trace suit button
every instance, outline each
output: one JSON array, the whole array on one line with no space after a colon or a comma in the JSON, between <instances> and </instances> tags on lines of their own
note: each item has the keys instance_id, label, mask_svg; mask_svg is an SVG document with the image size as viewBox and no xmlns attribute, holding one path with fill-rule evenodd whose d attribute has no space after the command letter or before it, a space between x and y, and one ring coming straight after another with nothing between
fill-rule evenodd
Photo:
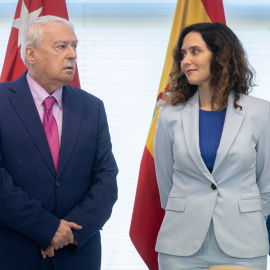
<instances>
[{"instance_id":1,"label":"suit button","mask_svg":"<svg viewBox=\"0 0 270 270\"><path fill-rule=\"evenodd\" d=\"M212 184L211 187L213 190L216 190L217 188L215 184Z\"/></svg>"},{"instance_id":2,"label":"suit button","mask_svg":"<svg viewBox=\"0 0 270 270\"><path fill-rule=\"evenodd\" d=\"M60 187L61 185L61 183L57 181L56 183L56 187Z\"/></svg>"}]
</instances>

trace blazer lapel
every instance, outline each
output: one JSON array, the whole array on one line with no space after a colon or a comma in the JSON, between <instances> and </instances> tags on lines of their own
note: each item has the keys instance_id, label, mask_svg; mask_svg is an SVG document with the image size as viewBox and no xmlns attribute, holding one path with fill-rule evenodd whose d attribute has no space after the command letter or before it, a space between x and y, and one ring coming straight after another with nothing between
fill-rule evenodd
<instances>
[{"instance_id":1,"label":"blazer lapel","mask_svg":"<svg viewBox=\"0 0 270 270\"><path fill-rule=\"evenodd\" d=\"M57 176L59 178L65 167L69 159L75 144L77 137L80 125L81 117L82 104L77 97L76 92L69 86L64 86L63 91L63 122L61 142L59 161Z\"/></svg>"},{"instance_id":2,"label":"blazer lapel","mask_svg":"<svg viewBox=\"0 0 270 270\"><path fill-rule=\"evenodd\" d=\"M228 100L227 112L226 113L224 125L220 142L216 157L212 174L216 173L215 172L221 164L228 152L238 133L244 118L245 112L244 108L241 109L243 110L235 109L234 106L234 95L230 93Z\"/></svg>"},{"instance_id":3,"label":"blazer lapel","mask_svg":"<svg viewBox=\"0 0 270 270\"><path fill-rule=\"evenodd\" d=\"M43 126L38 113L26 79L26 73L16 81L12 83L11 88L10 86L11 93L9 97L11 103L15 110L27 129L31 136L49 168L55 177L56 173L52 157Z\"/></svg>"},{"instance_id":4,"label":"blazer lapel","mask_svg":"<svg viewBox=\"0 0 270 270\"><path fill-rule=\"evenodd\" d=\"M190 155L198 169L203 175L205 177L212 182L215 183L215 182L211 174L207 168L201 156L199 144L199 101L198 92L196 92L193 96L188 102L183 110L182 116L182 120L186 144Z\"/></svg>"}]
</instances>

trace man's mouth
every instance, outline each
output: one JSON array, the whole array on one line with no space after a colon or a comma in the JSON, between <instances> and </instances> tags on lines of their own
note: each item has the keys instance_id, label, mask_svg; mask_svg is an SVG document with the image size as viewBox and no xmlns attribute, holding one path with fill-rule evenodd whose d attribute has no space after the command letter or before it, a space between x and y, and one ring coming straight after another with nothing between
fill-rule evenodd
<instances>
[{"instance_id":1,"label":"man's mouth","mask_svg":"<svg viewBox=\"0 0 270 270\"><path fill-rule=\"evenodd\" d=\"M75 62L74 64L69 62L70 63L68 63L64 65L63 65L62 69L67 70L74 70L75 68Z\"/></svg>"}]
</instances>

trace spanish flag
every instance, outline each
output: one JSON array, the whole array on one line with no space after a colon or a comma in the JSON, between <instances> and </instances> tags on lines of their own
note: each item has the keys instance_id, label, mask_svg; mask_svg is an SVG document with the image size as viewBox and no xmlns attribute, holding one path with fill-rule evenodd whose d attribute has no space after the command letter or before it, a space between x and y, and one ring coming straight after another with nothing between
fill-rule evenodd
<instances>
[{"instance_id":1,"label":"spanish flag","mask_svg":"<svg viewBox=\"0 0 270 270\"><path fill-rule=\"evenodd\" d=\"M162 74L158 92L156 100L156 104L152 121L141 162L133 212L130 229L130 237L136 249L150 270L158 270L157 255L155 248L156 239L164 216L164 211L161 207L155 172L154 161L154 153L153 144L157 121L159 113L159 104L167 98L166 92L170 87L168 83L169 79L169 74L171 70L173 62L172 54L179 37L180 33L184 27L195 23L206 22L220 22L225 24L225 15L222 0L177 0L175 12L165 61Z\"/></svg>"}]
</instances>

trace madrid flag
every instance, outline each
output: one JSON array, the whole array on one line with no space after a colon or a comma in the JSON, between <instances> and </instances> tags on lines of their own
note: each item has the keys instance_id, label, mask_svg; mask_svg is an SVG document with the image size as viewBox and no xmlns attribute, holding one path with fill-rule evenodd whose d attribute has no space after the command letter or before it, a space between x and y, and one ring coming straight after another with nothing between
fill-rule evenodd
<instances>
[{"instance_id":1,"label":"madrid flag","mask_svg":"<svg viewBox=\"0 0 270 270\"><path fill-rule=\"evenodd\" d=\"M17 6L12 26L9 40L7 48L4 62L1 75L0 82L9 81L15 80L22 75L27 68L24 64L20 56L21 40L22 31L29 20L42 16L48 15L52 15L64 18L68 20L68 15L67 8L65 0L19 0ZM78 72L77 69L75 75L70 85L77 87L80 87Z\"/></svg>"},{"instance_id":2,"label":"madrid flag","mask_svg":"<svg viewBox=\"0 0 270 270\"><path fill-rule=\"evenodd\" d=\"M130 229L130 236L133 243L138 252L150 270L158 270L157 255L155 248L156 239L164 216L164 211L161 207L155 172L154 161L154 154L153 143L159 111L158 106L161 101L167 99L166 91L170 86L168 85L169 75L173 62L172 54L182 29L187 26L195 23L206 22L220 22L225 24L225 18L223 4L222 0L178 0L176 6L168 47L156 101L156 105L146 144L141 162L133 212Z\"/></svg>"}]
</instances>

